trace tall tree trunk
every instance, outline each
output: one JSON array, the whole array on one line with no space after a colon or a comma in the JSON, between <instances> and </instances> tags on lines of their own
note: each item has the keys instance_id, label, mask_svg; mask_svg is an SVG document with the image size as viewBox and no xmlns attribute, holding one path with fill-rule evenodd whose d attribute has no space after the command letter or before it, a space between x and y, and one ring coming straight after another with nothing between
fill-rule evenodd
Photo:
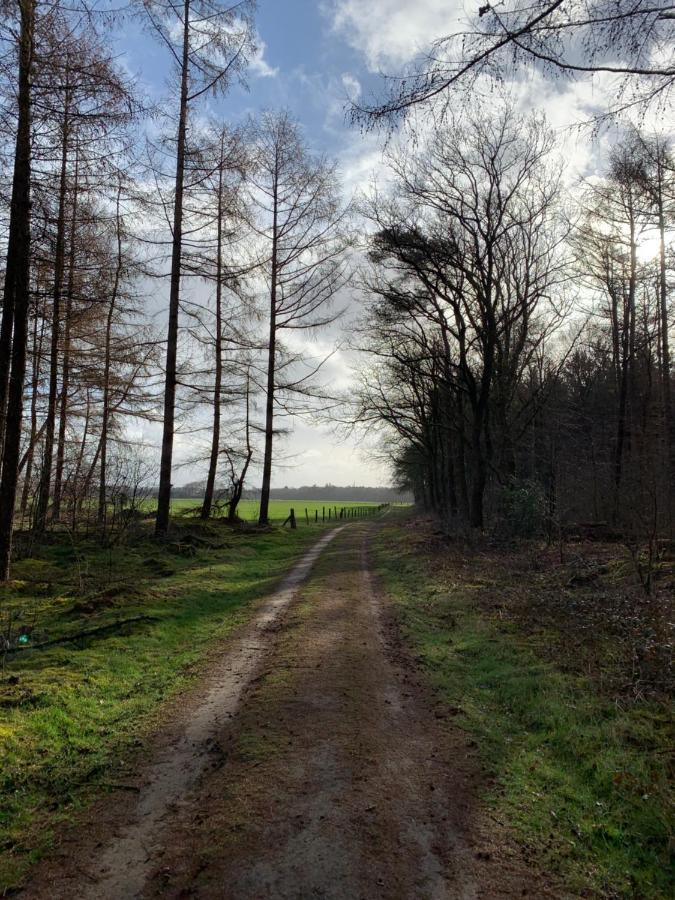
<instances>
[{"instance_id":1,"label":"tall tree trunk","mask_svg":"<svg viewBox=\"0 0 675 900\"><path fill-rule=\"evenodd\" d=\"M67 181L67 170L69 139L70 88L68 79L70 64L67 60L62 131L62 144L54 259L54 278L48 400L43 461L35 515L35 529L37 533L43 533L46 527L50 496L52 476L55 430L58 395L59 355L62 292L65 258L65 232Z\"/></svg>"},{"instance_id":2,"label":"tall tree trunk","mask_svg":"<svg viewBox=\"0 0 675 900\"><path fill-rule=\"evenodd\" d=\"M56 445L56 469L54 473L54 492L53 515L57 523L61 515L61 496L63 489L63 470L66 454L66 431L68 423L68 392L70 388L70 351L73 309L73 296L75 284L75 230L77 226L77 213L79 162L77 148L75 154L75 174L73 185L72 209L70 219L70 246L68 250L68 285L66 289L66 306L64 314L63 357L61 376L61 400L59 412L59 433Z\"/></svg>"},{"instance_id":3,"label":"tall tree trunk","mask_svg":"<svg viewBox=\"0 0 675 900\"><path fill-rule=\"evenodd\" d=\"M76 149L70 231L70 241L68 261L68 282L66 292L66 302L64 318L64 337L62 353L62 378L55 474L54 482L53 515L55 521L60 520L62 493L68 411L68 397L70 386L70 360L74 279L78 193L78 178L79 166L78 155Z\"/></svg>"},{"instance_id":4,"label":"tall tree trunk","mask_svg":"<svg viewBox=\"0 0 675 900\"><path fill-rule=\"evenodd\" d=\"M267 525L269 521L269 501L270 497L274 425L274 402L276 375L275 366L276 360L277 316L278 240L278 184L275 177L273 192L273 207L270 308L267 384L265 430L265 441L259 521L259 525Z\"/></svg>"},{"instance_id":5,"label":"tall tree trunk","mask_svg":"<svg viewBox=\"0 0 675 900\"><path fill-rule=\"evenodd\" d=\"M222 245L223 215L223 171L224 137L221 136L221 143L218 188L217 217L216 285L216 299L215 369L213 403L213 423L211 449L205 494L201 511L201 518L206 520L210 517L213 500L218 463L220 443L221 401L223 362L222 355Z\"/></svg>"},{"instance_id":6,"label":"tall tree trunk","mask_svg":"<svg viewBox=\"0 0 675 900\"><path fill-rule=\"evenodd\" d=\"M671 392L671 375L669 337L667 268L666 257L666 225L664 195L664 166L663 151L660 144L657 148L657 202L659 241L659 306L661 341L660 355L661 361L661 378L667 465L667 471L670 483L669 514L672 515L673 498L675 490L675 423L673 415Z\"/></svg>"},{"instance_id":7,"label":"tall tree trunk","mask_svg":"<svg viewBox=\"0 0 675 900\"><path fill-rule=\"evenodd\" d=\"M122 186L119 182L116 200L116 231L117 249L116 266L106 323L104 351L103 394L101 429L99 447L100 461L98 495L97 522L100 527L105 528L107 507L107 462L108 434L110 414L110 393L112 329L123 264L121 209L121 196Z\"/></svg>"},{"instance_id":8,"label":"tall tree trunk","mask_svg":"<svg viewBox=\"0 0 675 900\"><path fill-rule=\"evenodd\" d=\"M31 423L30 439L26 450L25 471L23 478L23 487L20 505L22 522L27 510L30 494L33 464L35 447L38 439L37 420L37 404L40 370L40 364L44 335L45 319L39 315L39 311L36 306L33 325L33 353L32 364L30 417ZM38 321L40 321L40 331L38 337Z\"/></svg>"},{"instance_id":9,"label":"tall tree trunk","mask_svg":"<svg viewBox=\"0 0 675 900\"><path fill-rule=\"evenodd\" d=\"M18 116L9 230L9 240L12 244L14 261L10 276L13 280L13 333L10 372L6 407L3 464L0 485L0 580L9 579L13 522L16 497L23 411L23 396L27 349L30 279L30 199L31 177L31 76L34 36L35 0L19 0L21 23L19 46L18 101Z\"/></svg>"},{"instance_id":10,"label":"tall tree trunk","mask_svg":"<svg viewBox=\"0 0 675 900\"><path fill-rule=\"evenodd\" d=\"M629 215L629 239L630 243L628 291L624 298L624 316L622 340L617 427L614 466L614 503L613 516L615 523L621 515L624 474L624 459L627 441L631 446L633 437L632 419L635 409L636 376L635 371L635 333L636 323L635 304L637 285L637 255L636 228L631 196Z\"/></svg>"},{"instance_id":11,"label":"tall tree trunk","mask_svg":"<svg viewBox=\"0 0 675 900\"><path fill-rule=\"evenodd\" d=\"M228 505L228 521L232 523L236 520L238 506L242 496L246 477L253 454L253 450L250 439L250 371L247 372L246 391L246 417L245 426L246 448L247 451L244 463L238 480L234 486L232 496Z\"/></svg>"},{"instance_id":12,"label":"tall tree trunk","mask_svg":"<svg viewBox=\"0 0 675 900\"><path fill-rule=\"evenodd\" d=\"M170 512L172 465L177 377L177 352L182 253L182 238L185 150L188 104L189 32L190 0L183 0L183 43L181 65L181 81L179 115L177 135L176 168L169 306L163 420L163 428L156 526L155 532L158 537L168 533Z\"/></svg>"},{"instance_id":13,"label":"tall tree trunk","mask_svg":"<svg viewBox=\"0 0 675 900\"><path fill-rule=\"evenodd\" d=\"M2 468L7 406L7 396L9 384L10 364L15 306L16 233L10 230L7 248L5 278L3 296L3 303L2 320L0 326L0 474ZM15 165L12 192L12 207L14 204L14 196L17 190L17 170Z\"/></svg>"}]
</instances>

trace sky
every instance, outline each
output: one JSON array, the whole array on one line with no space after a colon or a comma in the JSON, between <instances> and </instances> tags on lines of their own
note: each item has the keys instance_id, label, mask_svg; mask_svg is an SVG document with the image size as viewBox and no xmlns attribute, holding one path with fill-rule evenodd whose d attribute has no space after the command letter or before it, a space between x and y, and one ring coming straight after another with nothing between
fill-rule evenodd
<instances>
[{"instance_id":1,"label":"sky","mask_svg":"<svg viewBox=\"0 0 675 900\"><path fill-rule=\"evenodd\" d=\"M217 115L234 124L265 108L286 108L300 121L309 147L338 159L346 197L366 188L381 165L383 134L363 132L349 125L345 117L349 98L377 94L382 88L381 73L397 74L433 41L463 19L462 5L442 0L259 0L256 21L259 48L247 74L247 89L235 85L225 98L203 102L199 113ZM322 483L381 485L390 483L388 468L374 458L368 436L339 434L315 420L294 420L273 473L273 486ZM532 72L512 87L521 109L544 108L551 124L558 133L568 168L568 183L572 192L580 177L592 175L602 155L586 134L570 128L571 124L587 118L601 101L604 85L548 81ZM159 100L167 96L168 52L135 22L129 22L119 40L119 56L152 98ZM349 392L353 385L354 354L339 349L327 364L325 374L330 383ZM348 309L340 327L343 333L320 336L322 346L348 336L360 308L358 293L354 292L341 300ZM173 483L179 484L204 476L204 467L190 465L178 469ZM192 454L190 435L178 435L174 457L179 464ZM159 429L145 429L143 438L153 443L159 440Z\"/></svg>"}]
</instances>

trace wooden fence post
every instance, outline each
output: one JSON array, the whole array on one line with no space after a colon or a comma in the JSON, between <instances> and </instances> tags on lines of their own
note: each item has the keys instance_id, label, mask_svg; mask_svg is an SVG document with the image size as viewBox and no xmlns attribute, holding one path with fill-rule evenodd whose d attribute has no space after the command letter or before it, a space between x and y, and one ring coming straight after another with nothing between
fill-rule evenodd
<instances>
[{"instance_id":1,"label":"wooden fence post","mask_svg":"<svg viewBox=\"0 0 675 900\"><path fill-rule=\"evenodd\" d=\"M325 522L326 516L326 512L325 505L322 509L322 521Z\"/></svg>"},{"instance_id":2,"label":"wooden fence post","mask_svg":"<svg viewBox=\"0 0 675 900\"><path fill-rule=\"evenodd\" d=\"M309 525L309 518L308 509L306 508L305 507L306 524Z\"/></svg>"}]
</instances>

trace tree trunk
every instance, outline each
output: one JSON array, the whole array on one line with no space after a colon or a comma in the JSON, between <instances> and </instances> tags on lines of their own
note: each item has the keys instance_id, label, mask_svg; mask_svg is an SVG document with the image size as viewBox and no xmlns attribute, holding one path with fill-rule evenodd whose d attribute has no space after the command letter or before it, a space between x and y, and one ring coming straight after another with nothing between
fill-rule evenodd
<instances>
[{"instance_id":1,"label":"tree trunk","mask_svg":"<svg viewBox=\"0 0 675 900\"><path fill-rule=\"evenodd\" d=\"M183 0L183 42L181 66L181 82L179 116L177 135L176 168L169 306L163 420L163 429L157 515L155 533L158 537L166 535L169 527L172 467L177 376L177 352L182 254L182 236L185 151L188 105L189 34L190 0Z\"/></svg>"},{"instance_id":2,"label":"tree trunk","mask_svg":"<svg viewBox=\"0 0 675 900\"><path fill-rule=\"evenodd\" d=\"M103 395L101 430L99 445L100 462L98 495L97 524L105 529L107 505L107 461L108 433L110 414L110 384L112 327L123 263L121 220L120 206L122 185L119 183L116 201L116 221L117 255L115 274L106 323L104 354Z\"/></svg>"},{"instance_id":3,"label":"tree trunk","mask_svg":"<svg viewBox=\"0 0 675 900\"><path fill-rule=\"evenodd\" d=\"M670 485L669 508L669 515L673 515L673 492L675 492L675 424L673 417L671 390L671 375L669 341L667 264L666 259L666 226L664 205L663 164L660 148L657 148L659 153L657 164L657 199L659 242L659 305L661 340L661 379L667 466Z\"/></svg>"},{"instance_id":4,"label":"tree trunk","mask_svg":"<svg viewBox=\"0 0 675 900\"><path fill-rule=\"evenodd\" d=\"M465 442L464 427L464 412L461 394L458 392L456 403L457 431L453 442L454 462L454 468L456 483L456 490L458 501L458 510L461 520L465 523L469 521L469 512L470 508L467 483L464 446Z\"/></svg>"},{"instance_id":5,"label":"tree trunk","mask_svg":"<svg viewBox=\"0 0 675 900\"><path fill-rule=\"evenodd\" d=\"M62 356L62 378L55 474L53 504L53 517L55 521L60 520L63 478L68 410L68 394L70 386L70 359L72 316L74 285L75 256L78 190L78 158L76 150L73 189L68 267L68 283L66 291L66 304L64 318L64 336Z\"/></svg>"},{"instance_id":6,"label":"tree trunk","mask_svg":"<svg viewBox=\"0 0 675 900\"><path fill-rule=\"evenodd\" d=\"M273 208L271 274L269 339L265 431L265 443L259 521L259 525L267 525L269 521L269 502L271 486L271 478L273 443L273 425L274 411L276 343L277 283L278 274L277 267L278 238L277 234L278 210L278 185L275 180L273 195Z\"/></svg>"},{"instance_id":7,"label":"tree trunk","mask_svg":"<svg viewBox=\"0 0 675 900\"><path fill-rule=\"evenodd\" d=\"M70 88L68 82L69 63L67 63L62 132L62 144L58 207L54 259L54 275L49 385L43 460L35 517L35 529L38 534L44 532L46 527L51 487L57 403L58 397L59 349L62 286L65 258L65 222L70 102Z\"/></svg>"},{"instance_id":8,"label":"tree trunk","mask_svg":"<svg viewBox=\"0 0 675 900\"><path fill-rule=\"evenodd\" d=\"M7 248L5 279L3 295L3 304L2 321L0 327L0 474L2 469L2 465L7 407L7 395L9 384L10 363L14 322L15 301L16 233L10 230ZM14 198L17 191L17 170L15 165L12 192L12 207L15 202Z\"/></svg>"},{"instance_id":9,"label":"tree trunk","mask_svg":"<svg viewBox=\"0 0 675 900\"><path fill-rule=\"evenodd\" d=\"M482 529L484 522L483 508L487 474L482 441L482 420L477 417L472 430L472 479L470 513L470 523L472 527Z\"/></svg>"},{"instance_id":10,"label":"tree trunk","mask_svg":"<svg viewBox=\"0 0 675 900\"><path fill-rule=\"evenodd\" d=\"M45 320L39 315L39 311L36 306L33 327L33 350L31 388L31 409L30 413L31 425L30 437L25 456L25 472L23 478L23 487L20 506L22 522L26 514L30 492L35 447L38 441L37 416L37 403L40 369L40 363L43 343ZM38 321L40 321L40 332L38 338Z\"/></svg>"},{"instance_id":11,"label":"tree trunk","mask_svg":"<svg viewBox=\"0 0 675 900\"><path fill-rule=\"evenodd\" d=\"M23 410L23 397L27 347L30 279L31 103L31 74L33 50L35 10L34 0L20 0L21 28L19 42L18 115L12 196L9 229L9 236L14 252L14 264L10 276L13 280L13 333L10 374L7 396L2 477L0 483L0 580L9 579L12 534L17 485Z\"/></svg>"},{"instance_id":12,"label":"tree trunk","mask_svg":"<svg viewBox=\"0 0 675 900\"><path fill-rule=\"evenodd\" d=\"M217 212L217 245L216 268L216 323L215 346L215 361L213 425L210 459L205 492L201 513L201 518L206 520L210 517L217 473L220 443L221 401L223 361L222 357L222 234L223 202L223 157L224 149L222 136L219 172Z\"/></svg>"}]
</instances>

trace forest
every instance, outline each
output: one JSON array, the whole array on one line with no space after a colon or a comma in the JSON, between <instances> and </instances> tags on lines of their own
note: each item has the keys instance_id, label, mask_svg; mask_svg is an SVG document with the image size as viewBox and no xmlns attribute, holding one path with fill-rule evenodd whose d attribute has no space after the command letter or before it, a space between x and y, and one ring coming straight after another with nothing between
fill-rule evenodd
<instances>
[{"instance_id":1,"label":"forest","mask_svg":"<svg viewBox=\"0 0 675 900\"><path fill-rule=\"evenodd\" d=\"M640 545L672 533L675 464L671 361L674 179L669 131L624 122L604 149L599 174L570 188L554 131L540 112L525 113L505 96L485 110L441 110L386 145L383 164L388 186L346 197L335 160L311 151L299 122L283 109L234 125L209 115L201 106L243 78L256 46L253 4L190 3L182 11L158 1L133 10L170 58L172 112L155 108L106 47L106 31L121 24L97 7L8 3L3 33L3 180L4 286L0 340L0 425L2 457L0 556L7 577L14 525L38 535L59 524L92 519L104 533L115 503L132 504L158 484L155 533L168 533L175 439L192 433L191 453L205 474L202 516L208 519L215 497L227 497L232 517L252 466L262 479L261 524L266 521L275 435L282 435L284 416L323 413L381 438L379 452L391 462L398 484L452 527L516 527L550 537L579 522L616 529ZM325 331L340 318L344 298L355 295L364 311L349 327L360 370L348 398L321 380L324 359L293 349L297 332ZM158 457L132 437L139 421L156 423L162 435ZM632 99L630 104L665 111L662 85L657 99ZM353 109L353 117L368 124L382 109ZM154 127L142 145L137 130L150 120Z\"/></svg>"},{"instance_id":2,"label":"forest","mask_svg":"<svg viewBox=\"0 0 675 900\"><path fill-rule=\"evenodd\" d=\"M517 0L468 11L466 30L438 32L391 75L370 61L367 90L344 74L339 126L376 161L356 179L344 171L348 155L328 152L291 101L227 114L234 92L253 88L252 71L271 72L258 28L263 5L254 0L0 0L0 706L30 717L44 702L48 723L26 725L46 759L53 753L60 792L55 809L90 802L75 786L102 777L114 755L130 749L106 738L102 745L88 701L64 700L46 674L50 666L105 685L102 732L123 720L146 739L153 707L175 696L198 671L214 635L273 626L256 602L278 589L298 629L310 628L291 598L332 537L317 513L315 532L285 532L272 515L270 501L294 502L309 527L312 500L372 501L380 505L369 523L350 523L318 564L307 595L333 597L346 647L345 673L322 676L361 684L376 709L392 683L392 661L380 644L392 616L415 665L430 667L433 689L462 714L476 701L467 732L508 756L504 708L530 709L525 694L477 699L472 690L507 681L519 666L493 659L483 620L526 637L508 638L505 653L532 653L626 716L608 741L618 740L616 768L596 769L578 793L637 785L596 857L546 868L535 896L564 896L549 878L561 877L574 896L666 896L663 723L671 683L675 540L675 149L673 145L674 11L668 0ZM352 441L390 474L384 487L281 487L299 423L322 426L339 442ZM11 835L0 846L21 859L3 871L13 890L24 877L37 841L27 810L47 802L47 770L30 775L20 731L11 732L4 813ZM419 894L404 853L395 889L345 875L343 893L302 883L282 859L270 896L461 896L434 892L428 880ZM150 873L115 844L106 865L126 877L85 896L138 897ZM281 735L295 714L276 683L258 685L254 668L235 668ZM592 80L595 92L585 121L561 126L554 108L556 92ZM394 610L376 627L360 607L339 606L362 594L391 593ZM147 50L164 77L135 72L125 56L126 28ZM563 841L596 847L594 828L573 808ZM417 715L392 724L401 734L436 734L420 699ZM325 5L333 11L330 45L337 44L356 7L348 1ZM565 747L555 790L595 752ZM577 686L549 683L562 718L574 707ZM483 655L491 664L440 660L440 643ZM200 882L187 859L171 875L177 895ZM248 749L295 798L288 768ZM72 896L48 871L30 896ZM284 668L294 652L291 637L264 637ZM418 786L389 815L416 822ZM128 668L113 676L105 644L126 654ZM166 810L154 794L147 826L159 830ZM553 729L538 708L522 734ZM413 770L424 772L428 754L406 744ZM466 584L458 606L439 611L437 601ZM328 642L336 624L324 606L316 614ZM378 729L366 757L388 760ZM257 527L236 512L256 499ZM242 874L237 897L262 896ZM401 5L401 23L417 24L414 3ZM191 757L182 767L185 779L205 777ZM255 792L248 799L262 821L269 814ZM318 636L295 650L314 660ZM260 721L245 706L241 735ZM323 733L339 735L342 720L326 719ZM376 662L357 656L361 633ZM135 709L125 699L153 685ZM615 737L645 724L640 740ZM522 896L504 873L504 896ZM365 810L378 816L378 785ZM65 762L81 738L83 760ZM101 754L99 768L87 769L86 754ZM214 885L226 875L203 863ZM503 599L490 580L501 571Z\"/></svg>"}]
</instances>

